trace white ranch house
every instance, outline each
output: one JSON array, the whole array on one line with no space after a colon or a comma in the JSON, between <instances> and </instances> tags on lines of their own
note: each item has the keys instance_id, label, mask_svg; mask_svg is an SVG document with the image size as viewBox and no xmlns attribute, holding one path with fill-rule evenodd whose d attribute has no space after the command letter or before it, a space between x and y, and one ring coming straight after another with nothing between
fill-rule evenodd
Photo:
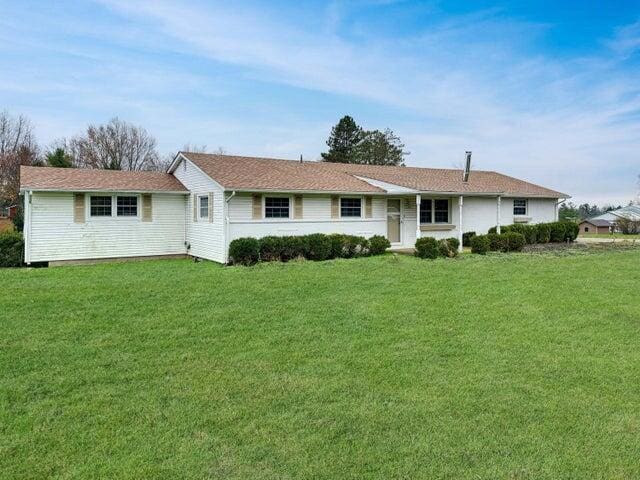
<instances>
[{"instance_id":1,"label":"white ranch house","mask_svg":"<svg viewBox=\"0 0 640 480\"><path fill-rule=\"evenodd\" d=\"M465 181L462 170L339 164L180 152L166 173L21 167L21 192L24 196L25 218L25 263L48 262L53 264L71 261L132 257L188 255L223 263L227 261L229 243L240 236L301 235L312 233L343 233L364 236L385 235L396 249L412 248L420 236L462 238L463 232L486 233L489 228L516 222L531 223L549 222L557 219L559 202L568 195L494 172L472 170Z\"/></svg>"}]
</instances>

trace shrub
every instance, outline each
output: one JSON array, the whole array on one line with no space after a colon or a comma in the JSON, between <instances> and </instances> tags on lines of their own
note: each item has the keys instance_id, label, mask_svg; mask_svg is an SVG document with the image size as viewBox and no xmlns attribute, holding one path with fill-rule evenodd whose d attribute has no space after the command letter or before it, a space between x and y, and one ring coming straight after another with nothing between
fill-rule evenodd
<instances>
[{"instance_id":1,"label":"shrub","mask_svg":"<svg viewBox=\"0 0 640 480\"><path fill-rule=\"evenodd\" d=\"M344 240L344 235L340 234L329 234L328 237L331 247L330 254L329 258L338 258L342 257L342 253Z\"/></svg>"},{"instance_id":2,"label":"shrub","mask_svg":"<svg viewBox=\"0 0 640 480\"><path fill-rule=\"evenodd\" d=\"M415 255L420 258L427 259L436 259L439 255L439 245L436 239L431 237L424 237L418 239L415 244Z\"/></svg>"},{"instance_id":3,"label":"shrub","mask_svg":"<svg viewBox=\"0 0 640 480\"><path fill-rule=\"evenodd\" d=\"M525 238L527 244L533 244L537 243L537 234L538 230L536 226L534 225L526 225L524 230L522 233L524 234Z\"/></svg>"},{"instance_id":4,"label":"shrub","mask_svg":"<svg viewBox=\"0 0 640 480\"><path fill-rule=\"evenodd\" d=\"M306 257L310 260L321 261L330 258L332 251L332 244L328 236L320 233L306 235Z\"/></svg>"},{"instance_id":5,"label":"shrub","mask_svg":"<svg viewBox=\"0 0 640 480\"><path fill-rule=\"evenodd\" d=\"M302 257L305 258L308 250L307 237L301 236L283 236L282 241L281 260L285 262L294 259Z\"/></svg>"},{"instance_id":6,"label":"shrub","mask_svg":"<svg viewBox=\"0 0 640 480\"><path fill-rule=\"evenodd\" d=\"M472 231L468 232L463 233L463 246L468 247L472 246L471 245L471 239L476 236L476 232Z\"/></svg>"},{"instance_id":7,"label":"shrub","mask_svg":"<svg viewBox=\"0 0 640 480\"><path fill-rule=\"evenodd\" d=\"M377 235L373 235L369 240L370 247L369 250L371 255L379 255L385 253L386 249L391 247L391 244L387 238L383 236Z\"/></svg>"},{"instance_id":8,"label":"shrub","mask_svg":"<svg viewBox=\"0 0 640 480\"><path fill-rule=\"evenodd\" d=\"M569 241L572 242L576 240L578 236L579 232L579 224L578 224L574 222L563 222L565 226L565 241Z\"/></svg>"},{"instance_id":9,"label":"shrub","mask_svg":"<svg viewBox=\"0 0 640 480\"><path fill-rule=\"evenodd\" d=\"M7 232L3 233L0 233L0 267L18 267L22 265L24 246L22 234L15 232Z\"/></svg>"},{"instance_id":10,"label":"shrub","mask_svg":"<svg viewBox=\"0 0 640 480\"><path fill-rule=\"evenodd\" d=\"M369 242L366 238L359 236L343 235L342 250L342 258L351 258L361 256L367 256L369 253Z\"/></svg>"},{"instance_id":11,"label":"shrub","mask_svg":"<svg viewBox=\"0 0 640 480\"><path fill-rule=\"evenodd\" d=\"M280 261L282 253L283 246L283 242L282 237L272 236L267 236L259 239L260 247L260 259L263 261Z\"/></svg>"},{"instance_id":12,"label":"shrub","mask_svg":"<svg viewBox=\"0 0 640 480\"><path fill-rule=\"evenodd\" d=\"M566 232L565 224L562 222L555 222L548 224L550 228L550 241L556 243L564 241Z\"/></svg>"},{"instance_id":13,"label":"shrub","mask_svg":"<svg viewBox=\"0 0 640 480\"><path fill-rule=\"evenodd\" d=\"M550 228L550 224L546 223L543 223L535 225L536 231L537 243L549 243L551 238L550 234L551 230Z\"/></svg>"},{"instance_id":14,"label":"shrub","mask_svg":"<svg viewBox=\"0 0 640 480\"><path fill-rule=\"evenodd\" d=\"M488 233L487 237L489 241L489 247L490 251L499 251L504 252L508 251L508 245L506 237L504 235L506 234Z\"/></svg>"},{"instance_id":15,"label":"shrub","mask_svg":"<svg viewBox=\"0 0 640 480\"><path fill-rule=\"evenodd\" d=\"M457 248L459 244L458 240L454 238L447 239L443 239L438 242L438 249L441 256L452 258L457 256L458 251Z\"/></svg>"},{"instance_id":16,"label":"shrub","mask_svg":"<svg viewBox=\"0 0 640 480\"><path fill-rule=\"evenodd\" d=\"M230 244L229 249L229 259L231 264L251 265L255 264L259 260L260 250L260 244L257 239L249 237L234 239Z\"/></svg>"},{"instance_id":17,"label":"shrub","mask_svg":"<svg viewBox=\"0 0 640 480\"><path fill-rule=\"evenodd\" d=\"M505 251L516 252L522 251L526 243L525 236L521 233L513 232L513 231L500 235L505 238L503 239L507 247Z\"/></svg>"},{"instance_id":18,"label":"shrub","mask_svg":"<svg viewBox=\"0 0 640 480\"><path fill-rule=\"evenodd\" d=\"M497 232L497 226L493 226L495 227L491 227L488 231L488 234L496 234Z\"/></svg>"},{"instance_id":19,"label":"shrub","mask_svg":"<svg viewBox=\"0 0 640 480\"><path fill-rule=\"evenodd\" d=\"M490 240L488 235L476 235L471 238L470 243L472 253L484 255L490 250Z\"/></svg>"}]
</instances>

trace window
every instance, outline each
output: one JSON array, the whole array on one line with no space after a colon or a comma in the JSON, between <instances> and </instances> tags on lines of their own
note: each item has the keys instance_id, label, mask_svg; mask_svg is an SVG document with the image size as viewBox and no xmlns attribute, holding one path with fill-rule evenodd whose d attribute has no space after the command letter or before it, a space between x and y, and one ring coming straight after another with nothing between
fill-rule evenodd
<instances>
[{"instance_id":1,"label":"window","mask_svg":"<svg viewBox=\"0 0 640 480\"><path fill-rule=\"evenodd\" d=\"M90 201L90 215L93 217L108 217L112 215L112 196L91 196Z\"/></svg>"},{"instance_id":2,"label":"window","mask_svg":"<svg viewBox=\"0 0 640 480\"><path fill-rule=\"evenodd\" d=\"M209 214L209 200L208 196L200 196L199 199L199 218L204 219L208 218Z\"/></svg>"},{"instance_id":3,"label":"window","mask_svg":"<svg viewBox=\"0 0 640 480\"><path fill-rule=\"evenodd\" d=\"M289 218L290 213L289 197L265 197L265 218Z\"/></svg>"},{"instance_id":4,"label":"window","mask_svg":"<svg viewBox=\"0 0 640 480\"><path fill-rule=\"evenodd\" d=\"M434 199L434 223L449 223L449 199Z\"/></svg>"},{"instance_id":5,"label":"window","mask_svg":"<svg viewBox=\"0 0 640 480\"><path fill-rule=\"evenodd\" d=\"M117 216L130 216L134 217L137 216L138 204L138 196L117 196Z\"/></svg>"},{"instance_id":6,"label":"window","mask_svg":"<svg viewBox=\"0 0 640 480\"><path fill-rule=\"evenodd\" d=\"M589 232L589 227L585 226L584 228L584 232L587 233Z\"/></svg>"},{"instance_id":7,"label":"window","mask_svg":"<svg viewBox=\"0 0 640 480\"><path fill-rule=\"evenodd\" d=\"M420 223L424 224L428 223L432 223L433 205L432 199L422 199L420 205Z\"/></svg>"},{"instance_id":8,"label":"window","mask_svg":"<svg viewBox=\"0 0 640 480\"><path fill-rule=\"evenodd\" d=\"M513 214L516 215L527 215L527 200L525 199L514 199L514 205Z\"/></svg>"},{"instance_id":9,"label":"window","mask_svg":"<svg viewBox=\"0 0 640 480\"><path fill-rule=\"evenodd\" d=\"M341 198L341 217L361 217L361 198Z\"/></svg>"},{"instance_id":10,"label":"window","mask_svg":"<svg viewBox=\"0 0 640 480\"><path fill-rule=\"evenodd\" d=\"M422 199L420 205L420 224L441 223L450 223L449 214L449 199Z\"/></svg>"}]
</instances>

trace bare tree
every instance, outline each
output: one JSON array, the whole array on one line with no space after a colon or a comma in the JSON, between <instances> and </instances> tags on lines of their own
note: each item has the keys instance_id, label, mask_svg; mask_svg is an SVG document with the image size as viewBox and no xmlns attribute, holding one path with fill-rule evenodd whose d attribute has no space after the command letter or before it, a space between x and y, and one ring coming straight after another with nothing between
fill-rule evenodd
<instances>
[{"instance_id":1,"label":"bare tree","mask_svg":"<svg viewBox=\"0 0 640 480\"><path fill-rule=\"evenodd\" d=\"M137 171L142 170L157 170L159 163L159 158L156 148L156 140L143 127L134 125L115 118L106 124L97 126L89 125L85 134L72 138L69 142L68 152L76 157L75 162L80 166L88 168Z\"/></svg>"},{"instance_id":2,"label":"bare tree","mask_svg":"<svg viewBox=\"0 0 640 480\"><path fill-rule=\"evenodd\" d=\"M38 148L33 132L33 127L30 121L24 116L13 117L4 111L0 113L0 202L13 204L17 202L19 190L19 170L21 165L39 165Z\"/></svg>"}]
</instances>

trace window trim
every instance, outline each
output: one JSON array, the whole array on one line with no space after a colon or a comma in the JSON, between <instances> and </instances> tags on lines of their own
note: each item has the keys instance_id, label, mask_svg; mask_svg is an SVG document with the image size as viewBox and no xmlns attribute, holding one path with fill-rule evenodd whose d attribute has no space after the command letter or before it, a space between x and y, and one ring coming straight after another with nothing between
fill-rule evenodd
<instances>
[{"instance_id":1,"label":"window trim","mask_svg":"<svg viewBox=\"0 0 640 480\"><path fill-rule=\"evenodd\" d=\"M426 198L422 197L420 203L420 207L418 210L417 214L420 221L420 225L448 225L452 224L452 202L450 197L430 197ZM447 201L447 210L448 216L446 222L435 222L435 204L436 200L442 200ZM421 217L421 213L422 205L426 202L431 202L431 222L423 222Z\"/></svg>"},{"instance_id":2,"label":"window trim","mask_svg":"<svg viewBox=\"0 0 640 480\"><path fill-rule=\"evenodd\" d=\"M512 212L514 216L521 217L527 217L529 213L528 204L528 199L524 198L514 198L513 201L513 210ZM516 201L522 201L524 202L524 213L516 213L516 208L523 208L522 206L516 206Z\"/></svg>"},{"instance_id":3,"label":"window trim","mask_svg":"<svg viewBox=\"0 0 640 480\"><path fill-rule=\"evenodd\" d=\"M280 221L284 221L293 219L293 196L286 194L262 194L262 219L268 221L276 222ZM266 217L266 198L287 198L289 203L288 209L289 211L288 217Z\"/></svg>"},{"instance_id":4,"label":"window trim","mask_svg":"<svg viewBox=\"0 0 640 480\"><path fill-rule=\"evenodd\" d=\"M198 221L204 220L208 221L209 217L209 211L211 207L211 205L209 205L209 196L210 195L207 194L203 195L197 195L198 207ZM202 216L202 199L206 199L207 205L207 211L205 216Z\"/></svg>"},{"instance_id":5,"label":"window trim","mask_svg":"<svg viewBox=\"0 0 640 480\"><path fill-rule=\"evenodd\" d=\"M340 196L339 198L338 211L340 220L341 219L354 220L363 219L364 217L363 213L364 207L364 197L360 196ZM360 216L342 216L342 199L356 199L360 200Z\"/></svg>"}]
</instances>

